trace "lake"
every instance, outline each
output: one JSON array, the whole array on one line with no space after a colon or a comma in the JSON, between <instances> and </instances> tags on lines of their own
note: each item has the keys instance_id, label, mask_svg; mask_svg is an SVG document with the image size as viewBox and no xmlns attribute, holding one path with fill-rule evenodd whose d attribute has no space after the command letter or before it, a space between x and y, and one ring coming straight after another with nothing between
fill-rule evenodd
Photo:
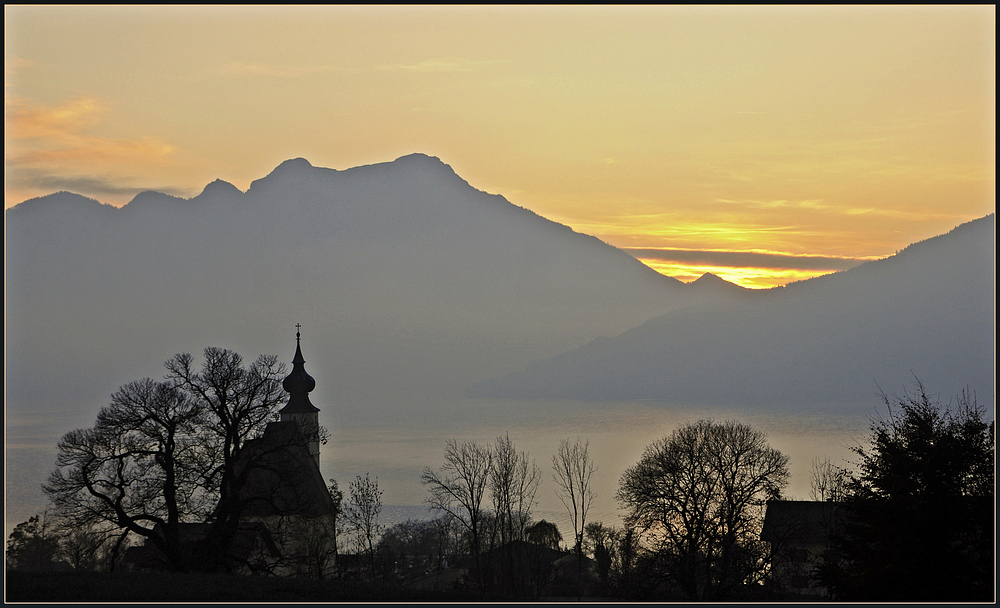
<instances>
[{"instance_id":1,"label":"lake","mask_svg":"<svg viewBox=\"0 0 1000 608\"><path fill-rule=\"evenodd\" d=\"M621 522L614 496L621 473L637 462L650 442L668 435L680 425L703 418L734 419L766 432L770 444L790 457L791 478L785 494L798 499L809 499L809 477L813 459L827 457L839 465L852 456L848 448L864 440L878 400L874 394L871 407L864 409L830 406L819 411L803 412L788 408L686 406L659 402L597 403L574 401L508 401L449 397L420 397L406 407L398 407L399 395L390 409L385 403L325 405L319 402L321 423L331 430L330 442L321 449L321 468L325 478L335 477L344 493L356 475L377 477L385 508L384 524L426 514L421 506L427 494L419 479L425 466L437 469L442 465L445 442L450 438L486 442L506 434L539 465L543 480L537 495L536 517L556 522L563 534L570 528L569 517L555 493L550 460L562 438L589 440L591 457L597 467L592 483L597 496L588 520L617 525ZM43 509L47 501L39 488L54 465L55 446L61 434L74 427L92 425L97 410L70 416L35 412L30 416L7 412L5 536L20 522Z\"/></svg>"}]
</instances>

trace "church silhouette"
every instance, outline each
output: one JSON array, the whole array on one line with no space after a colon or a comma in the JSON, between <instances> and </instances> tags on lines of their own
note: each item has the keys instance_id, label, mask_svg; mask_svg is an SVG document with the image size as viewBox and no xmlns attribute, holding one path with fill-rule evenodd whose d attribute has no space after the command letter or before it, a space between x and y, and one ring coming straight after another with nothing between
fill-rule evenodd
<instances>
[{"instance_id":1,"label":"church silhouette","mask_svg":"<svg viewBox=\"0 0 1000 608\"><path fill-rule=\"evenodd\" d=\"M267 424L263 434L244 445L235 469L240 494L238 528L224 563L227 570L239 573L322 578L334 572L337 551L336 538L336 505L323 479L319 466L322 431L318 419L319 409L310 402L309 395L317 383L305 370L301 347L301 333L297 331L293 369L281 384L289 396L287 404L278 412L278 420ZM148 542L143 546L130 549L124 559L126 568L140 570L169 569L168 561L153 544ZM183 523L179 528L182 545L192 552L206 540L212 525L210 521L203 523Z\"/></svg>"}]
</instances>

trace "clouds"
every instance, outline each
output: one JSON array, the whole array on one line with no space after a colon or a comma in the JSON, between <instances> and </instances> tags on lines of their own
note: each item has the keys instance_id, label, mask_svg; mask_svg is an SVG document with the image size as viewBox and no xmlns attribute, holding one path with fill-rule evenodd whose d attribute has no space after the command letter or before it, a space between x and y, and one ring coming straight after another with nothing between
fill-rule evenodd
<instances>
[{"instance_id":1,"label":"clouds","mask_svg":"<svg viewBox=\"0 0 1000 608\"><path fill-rule=\"evenodd\" d=\"M288 65L277 65L261 63L249 63L236 61L224 64L217 70L220 74L234 77L253 76L260 76L290 79L298 78L336 71L352 71L335 68L327 65L304 66Z\"/></svg>"},{"instance_id":2,"label":"clouds","mask_svg":"<svg viewBox=\"0 0 1000 608\"><path fill-rule=\"evenodd\" d=\"M153 137L117 138L93 134L92 130L104 123L110 112L108 105L93 97L77 97L52 106L42 106L22 98L7 98L5 114L7 141L5 160L7 184L4 203L8 206L34 196L47 194L54 190L68 190L88 195L132 196L145 188L132 184L133 176L145 167L170 163L177 147Z\"/></svg>"},{"instance_id":3,"label":"clouds","mask_svg":"<svg viewBox=\"0 0 1000 608\"><path fill-rule=\"evenodd\" d=\"M689 283L706 273L710 273L748 288L768 288L852 268L862 263L868 259L830 256L798 255L744 251L638 248L624 248L631 255L661 273Z\"/></svg>"},{"instance_id":4,"label":"clouds","mask_svg":"<svg viewBox=\"0 0 1000 608\"><path fill-rule=\"evenodd\" d=\"M390 71L423 72L429 73L434 72L473 72L478 71L482 68L511 62L511 60L493 60L479 61L453 57L442 57L440 58L430 59L414 63L400 64L384 64L377 66L377 70Z\"/></svg>"},{"instance_id":5,"label":"clouds","mask_svg":"<svg viewBox=\"0 0 1000 608\"><path fill-rule=\"evenodd\" d=\"M140 178L111 175L64 175L51 173L38 168L21 168L10 171L7 187L15 191L29 191L40 190L46 193L66 191L122 200L129 200L142 191L152 190L175 196L188 196L190 192L169 186L158 187L154 185L139 186L123 185L123 182L131 182Z\"/></svg>"},{"instance_id":6,"label":"clouds","mask_svg":"<svg viewBox=\"0 0 1000 608\"><path fill-rule=\"evenodd\" d=\"M721 251L627 248L626 251L637 258L681 262L689 264L729 267L815 270L836 271L849 269L862 263L865 259L822 256L794 255L737 251Z\"/></svg>"},{"instance_id":7,"label":"clouds","mask_svg":"<svg viewBox=\"0 0 1000 608\"><path fill-rule=\"evenodd\" d=\"M36 62L24 58L14 53L5 55L5 86L11 86L10 78L23 70L34 66Z\"/></svg>"},{"instance_id":8,"label":"clouds","mask_svg":"<svg viewBox=\"0 0 1000 608\"><path fill-rule=\"evenodd\" d=\"M794 208L816 210L824 210L831 209L831 206L820 200L802 200L798 201L780 200L738 200L716 199L717 203L736 205L758 209L785 209Z\"/></svg>"},{"instance_id":9,"label":"clouds","mask_svg":"<svg viewBox=\"0 0 1000 608\"><path fill-rule=\"evenodd\" d=\"M288 79L310 77L330 73L354 74L396 72L425 73L468 73L480 71L487 67L509 63L512 60L473 60L456 57L438 57L410 63L384 63L369 67L341 67L330 65L304 65L258 62L230 61L219 66L212 73L218 75L237 78L242 77L262 77Z\"/></svg>"},{"instance_id":10,"label":"clouds","mask_svg":"<svg viewBox=\"0 0 1000 608\"><path fill-rule=\"evenodd\" d=\"M107 113L107 108L96 99L89 97L81 97L53 107L35 106L27 99L6 99L5 118L5 126L8 136L18 139L53 137L62 137L72 134L99 123Z\"/></svg>"}]
</instances>

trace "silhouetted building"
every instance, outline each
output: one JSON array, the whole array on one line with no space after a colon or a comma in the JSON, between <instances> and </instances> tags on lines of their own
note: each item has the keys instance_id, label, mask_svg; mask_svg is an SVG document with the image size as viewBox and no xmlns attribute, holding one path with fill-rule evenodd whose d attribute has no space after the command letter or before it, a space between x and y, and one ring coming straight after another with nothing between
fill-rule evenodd
<instances>
[{"instance_id":1,"label":"silhouetted building","mask_svg":"<svg viewBox=\"0 0 1000 608\"><path fill-rule=\"evenodd\" d=\"M279 411L279 421L268 423L263 436L245 443L238 472L250 467L241 495L244 506L240 522L264 524L279 550L278 558L264 558L271 573L279 575L299 575L322 577L334 571L336 550L335 505L320 471L320 429L318 419L319 409L310 402L309 395L317 383L305 370L298 331L292 370L282 383L289 395L288 403Z\"/></svg>"},{"instance_id":2,"label":"silhouetted building","mask_svg":"<svg viewBox=\"0 0 1000 608\"><path fill-rule=\"evenodd\" d=\"M309 452L313 457L318 468L320 463L318 414L320 410L310 402L309 393L315 388L316 382L305 370L304 365L305 361L301 353L300 340L300 334L297 330L296 337L296 350L293 359L293 368L291 372L283 381L283 387L290 396L287 404L279 412L281 422L295 422L306 439Z\"/></svg>"},{"instance_id":3,"label":"silhouetted building","mask_svg":"<svg viewBox=\"0 0 1000 608\"><path fill-rule=\"evenodd\" d=\"M836 529L844 510L843 503L828 501L788 501L774 500L767 503L760 538L772 546L772 576L780 591L807 596L826 597L827 591L816 580L816 569L820 563L823 552L828 548L830 536Z\"/></svg>"},{"instance_id":4,"label":"silhouetted building","mask_svg":"<svg viewBox=\"0 0 1000 608\"><path fill-rule=\"evenodd\" d=\"M315 380L306 372L297 331L293 369L283 382L283 387L289 394L288 403L278 412L280 420L268 423L262 436L245 442L234 470L236 477L245 476L240 492L241 507L238 533L225 558L226 569L247 574L323 577L334 572L336 555L336 507L319 468L320 427L318 421L319 410L310 402L308 393L315 388ZM134 569L161 569L167 567L167 561L150 542L133 550L126 556L127 566ZM207 537L212 522L181 524L179 531L182 545L193 547Z\"/></svg>"}]
</instances>

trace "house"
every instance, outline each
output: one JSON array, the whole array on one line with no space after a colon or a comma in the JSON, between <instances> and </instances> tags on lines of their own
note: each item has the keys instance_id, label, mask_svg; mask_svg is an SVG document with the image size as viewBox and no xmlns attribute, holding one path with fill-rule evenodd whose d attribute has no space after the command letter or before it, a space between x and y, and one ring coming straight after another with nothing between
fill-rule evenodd
<instances>
[{"instance_id":1,"label":"house","mask_svg":"<svg viewBox=\"0 0 1000 608\"><path fill-rule=\"evenodd\" d=\"M782 591L802 596L825 597L828 592L816 582L815 572L828 545L831 534L835 533L838 525L844 515L845 508L843 503L828 501L792 501L772 500L767 503L760 538L771 545L773 579Z\"/></svg>"}]
</instances>

